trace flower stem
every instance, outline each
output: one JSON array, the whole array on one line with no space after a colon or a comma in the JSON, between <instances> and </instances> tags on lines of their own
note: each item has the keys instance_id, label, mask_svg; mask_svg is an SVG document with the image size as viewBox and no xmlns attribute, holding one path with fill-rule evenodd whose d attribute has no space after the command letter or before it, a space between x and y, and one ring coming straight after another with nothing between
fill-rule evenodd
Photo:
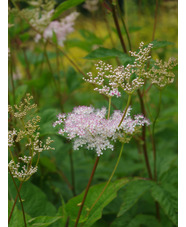
<instances>
[{"instance_id":1,"label":"flower stem","mask_svg":"<svg viewBox=\"0 0 186 227\"><path fill-rule=\"evenodd\" d=\"M117 9L119 13L119 15L121 19L123 26L125 30L128 41L130 51L131 49L132 51L132 47L130 37L129 32L126 25L125 20L123 18L122 14L121 9L118 4L118 1L116 1Z\"/></svg>"},{"instance_id":2,"label":"flower stem","mask_svg":"<svg viewBox=\"0 0 186 227\"><path fill-rule=\"evenodd\" d=\"M109 179L104 187L102 191L99 195L98 197L93 204L89 210L87 216L88 216L90 212L96 204L104 192L108 186L113 177L114 174L117 168L122 155L123 150L124 146L124 143L122 143L122 144L118 158L115 166Z\"/></svg>"},{"instance_id":3,"label":"flower stem","mask_svg":"<svg viewBox=\"0 0 186 227\"><path fill-rule=\"evenodd\" d=\"M73 156L73 152L71 149L69 152L70 164L71 172L71 176L72 190L74 197L76 195L75 184L75 180L74 167Z\"/></svg>"},{"instance_id":4,"label":"flower stem","mask_svg":"<svg viewBox=\"0 0 186 227\"><path fill-rule=\"evenodd\" d=\"M21 204L21 206L23 215L24 223L25 227L27 226L26 221L24 209L22 201L20 194L20 190L22 186L23 182L21 182L19 188L18 188L11 172L9 166L8 169L12 179L17 192L17 193L13 206L8 219L8 224L10 221L12 216L17 200L18 196Z\"/></svg>"},{"instance_id":5,"label":"flower stem","mask_svg":"<svg viewBox=\"0 0 186 227\"><path fill-rule=\"evenodd\" d=\"M108 114L107 119L111 118L110 117L110 113L111 105L111 97L109 97L109 101Z\"/></svg>"},{"instance_id":6,"label":"flower stem","mask_svg":"<svg viewBox=\"0 0 186 227\"><path fill-rule=\"evenodd\" d=\"M102 7L101 7L103 14L103 18L105 22L108 32L111 42L113 47L115 47L115 45L112 35L111 29L107 19L104 7L104 5L102 2Z\"/></svg>"},{"instance_id":7,"label":"flower stem","mask_svg":"<svg viewBox=\"0 0 186 227\"><path fill-rule=\"evenodd\" d=\"M127 104L125 109L124 112L124 113L120 122L118 126L119 128L120 126L121 125L123 121L125 116L126 116L127 111L130 104L131 98L132 95L129 95L128 98Z\"/></svg>"},{"instance_id":8,"label":"flower stem","mask_svg":"<svg viewBox=\"0 0 186 227\"><path fill-rule=\"evenodd\" d=\"M89 181L87 185L83 199L81 203L81 204L78 214L75 225L75 227L77 227L80 217L85 201L90 187L93 177L99 161L100 157L97 157L92 171L91 176L90 175Z\"/></svg>"},{"instance_id":9,"label":"flower stem","mask_svg":"<svg viewBox=\"0 0 186 227\"><path fill-rule=\"evenodd\" d=\"M148 156L146 142L146 128L145 124L142 128L142 132L143 146L143 152L145 160L147 171L150 179L153 179L151 170L149 161ZM138 94L140 102L141 108L142 114L143 112L143 114L145 118L146 114L144 103L140 90L138 88Z\"/></svg>"},{"instance_id":10,"label":"flower stem","mask_svg":"<svg viewBox=\"0 0 186 227\"><path fill-rule=\"evenodd\" d=\"M116 12L116 8L114 4L113 5L112 0L110 0L110 2L112 6L112 14L114 21L117 31L120 41L121 44L124 52L127 53L126 45L125 44L124 40L122 36L122 34L118 20Z\"/></svg>"}]
</instances>

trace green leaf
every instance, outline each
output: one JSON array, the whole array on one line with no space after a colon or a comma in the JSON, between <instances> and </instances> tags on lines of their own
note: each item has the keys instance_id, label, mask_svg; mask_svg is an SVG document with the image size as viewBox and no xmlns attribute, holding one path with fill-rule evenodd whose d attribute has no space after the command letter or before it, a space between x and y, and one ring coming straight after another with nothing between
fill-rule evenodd
<instances>
[{"instance_id":1,"label":"green leaf","mask_svg":"<svg viewBox=\"0 0 186 227\"><path fill-rule=\"evenodd\" d=\"M16 102L16 104L20 103L20 102L26 93L27 91L28 86L24 84L25 85L22 85L18 87L17 88L15 92Z\"/></svg>"},{"instance_id":2,"label":"green leaf","mask_svg":"<svg viewBox=\"0 0 186 227\"><path fill-rule=\"evenodd\" d=\"M122 58L122 60L126 60L130 61L134 58L127 56L129 55L125 54L122 52L114 48L110 49L105 48L101 47L91 52L86 56L83 58L91 60L103 59L107 59L117 57Z\"/></svg>"},{"instance_id":3,"label":"green leaf","mask_svg":"<svg viewBox=\"0 0 186 227\"><path fill-rule=\"evenodd\" d=\"M59 216L55 217L45 216L38 216L38 217L30 219L28 222L28 224L30 224L32 226L41 226L45 227L50 225L54 223L63 217Z\"/></svg>"},{"instance_id":4,"label":"green leaf","mask_svg":"<svg viewBox=\"0 0 186 227\"><path fill-rule=\"evenodd\" d=\"M109 184L107 188L96 204L93 208L87 218L87 210L91 208L91 207L94 203L95 200L99 195L102 191L106 183L104 183L92 186L89 190L84 206L79 223L85 222L84 227L86 227L90 226L96 221L101 218L103 208L107 206L117 195L117 191L122 187L128 182L128 179L124 178L123 179L115 181L115 182ZM84 192L79 195L71 199L66 205L66 211L70 217L72 227L76 219L78 214L79 208L78 204L81 203L81 202L83 198Z\"/></svg>"},{"instance_id":5,"label":"green leaf","mask_svg":"<svg viewBox=\"0 0 186 227\"><path fill-rule=\"evenodd\" d=\"M65 203L63 198L61 197L62 206L59 207L57 215L59 216L63 216L62 217L60 220L59 222L58 220L59 226L65 226L68 221L68 215L66 211Z\"/></svg>"},{"instance_id":6,"label":"green leaf","mask_svg":"<svg viewBox=\"0 0 186 227\"><path fill-rule=\"evenodd\" d=\"M174 43L173 42L165 41L159 41L155 40L151 42L153 45L153 49L156 49L165 47L169 45L173 45Z\"/></svg>"},{"instance_id":7,"label":"green leaf","mask_svg":"<svg viewBox=\"0 0 186 227\"><path fill-rule=\"evenodd\" d=\"M162 226L160 222L158 222L158 221L155 217L150 215L145 215L142 214L138 215L132 219L132 221L127 225L125 226L128 227L138 227L142 225L146 227L158 227L156 226L160 227Z\"/></svg>"},{"instance_id":8,"label":"green leaf","mask_svg":"<svg viewBox=\"0 0 186 227\"><path fill-rule=\"evenodd\" d=\"M161 175L160 180L162 182L166 182L164 183L168 182L169 184L176 185L178 184L178 169L177 167L173 167L171 168L163 174Z\"/></svg>"},{"instance_id":9,"label":"green leaf","mask_svg":"<svg viewBox=\"0 0 186 227\"><path fill-rule=\"evenodd\" d=\"M24 226L24 221L22 211L17 208L17 206L15 206L10 222L8 226L11 227L17 227ZM12 209L14 202L13 200L9 200L8 203L8 214L9 216ZM29 215L25 214L26 221L28 224L28 221L31 217ZM17 204L19 202L19 198L18 200Z\"/></svg>"},{"instance_id":10,"label":"green leaf","mask_svg":"<svg viewBox=\"0 0 186 227\"><path fill-rule=\"evenodd\" d=\"M91 60L100 59L107 59L111 58L116 57L122 54L123 53L118 50L114 48L113 49L109 49L101 47L99 48L95 50L94 50L88 54L88 55L83 58Z\"/></svg>"},{"instance_id":11,"label":"green leaf","mask_svg":"<svg viewBox=\"0 0 186 227\"><path fill-rule=\"evenodd\" d=\"M74 7L80 4L86 0L67 0L63 2L55 9L54 15L53 13L52 20L53 20L57 18L65 11L71 8L72 7Z\"/></svg>"},{"instance_id":12,"label":"green leaf","mask_svg":"<svg viewBox=\"0 0 186 227\"><path fill-rule=\"evenodd\" d=\"M178 217L177 212L178 214L177 205L177 193L175 189L170 185L168 187L164 188L163 187L158 185L154 185L151 190L151 193L154 199L159 203L161 207L164 211L164 212L175 225L177 225L178 221Z\"/></svg>"},{"instance_id":13,"label":"green leaf","mask_svg":"<svg viewBox=\"0 0 186 227\"><path fill-rule=\"evenodd\" d=\"M55 215L56 211L56 209L47 199L47 197L44 192L36 186L28 181L26 182L24 182L20 192L23 203L24 209L26 213L33 217L44 215ZM15 198L17 193L13 184L12 179L9 179L9 193L10 197ZM20 207L20 204L18 204L19 206L17 207ZM17 179L16 182L18 182Z\"/></svg>"},{"instance_id":14,"label":"green leaf","mask_svg":"<svg viewBox=\"0 0 186 227\"><path fill-rule=\"evenodd\" d=\"M150 189L152 185L152 183L151 181L139 180L135 180L130 182L126 185L125 190L123 194L123 202L120 208L120 210L117 216L119 216L118 217L122 215L132 207L146 191Z\"/></svg>"}]
</instances>

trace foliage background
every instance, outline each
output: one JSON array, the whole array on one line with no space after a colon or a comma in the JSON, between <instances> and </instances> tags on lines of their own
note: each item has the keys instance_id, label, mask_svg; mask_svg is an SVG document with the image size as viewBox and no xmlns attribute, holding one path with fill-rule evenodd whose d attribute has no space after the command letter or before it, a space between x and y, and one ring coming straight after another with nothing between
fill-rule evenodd
<instances>
[{"instance_id":1,"label":"foliage background","mask_svg":"<svg viewBox=\"0 0 186 227\"><path fill-rule=\"evenodd\" d=\"M9 29L9 41L11 45L11 51L13 58L13 71L21 75L20 79L14 80L16 103L20 101L28 91L33 94L38 105L41 118L40 127L41 136L44 140L49 135L54 141L55 152L46 151L41 154L38 172L27 182L23 186L21 192L27 219L37 218L29 223L46 223L42 226L64 226L69 212L74 207L78 208L73 201L73 192L67 184L72 184L74 178L76 195L80 194L85 188L89 179L96 156L91 152L84 150L74 151L72 156L72 145L62 137L58 135L52 124L56 119L56 115L61 111L58 97L51 79L51 73L48 68L46 61L43 55L43 46L35 44L30 36L30 31L26 22L18 18L10 18L15 25ZM155 185L145 183L141 184L140 180L131 181L120 189L116 197L103 209L102 218L96 221L93 226L154 226L176 226L177 212L177 149L178 145L177 114L178 101L177 96L178 81L176 76L174 83L166 88L163 92L161 110L155 133L156 138L158 179L161 189L157 189ZM64 49L74 60L84 72L94 71L94 64L97 60L84 58L96 47L113 48L100 11L95 15L91 15L87 12L82 13L76 24L76 30L68 37ZM60 63L59 72L57 72L56 49L48 44L47 51L54 74L61 86L63 107L65 112L71 111L74 106L85 105L92 105L96 108L108 105L106 100L101 96L93 91L92 86L85 83L82 79L82 75L73 68L65 57L60 52ZM142 39L146 44L151 41L155 6L154 1L128 1L124 2L125 17L130 33L133 50L137 49ZM170 57L177 57L177 1L160 1L155 39L161 41L167 41L173 44L152 50L152 57L166 60ZM143 155L135 140L132 140L130 144L126 144L123 155L113 180L117 180L125 177L129 179L136 177L148 178ZM102 157L95 174L92 185L97 185L107 181L114 167L120 147L120 145L116 143L114 152L106 151ZM153 117L156 112L158 101L156 88L152 87L146 98L147 106ZM18 202L10 226L22 226L23 222L19 204ZM9 183L9 206L11 207L16 194L13 184L10 178ZM154 197L158 202L163 201L160 205L161 224L157 222L154 201ZM141 112L138 97L132 97L133 114ZM110 17L116 49L121 51L121 47L111 17ZM121 99L115 99L114 103L118 109L125 106L127 98L124 94ZM153 165L153 157L152 146L148 135L147 147L151 166ZM9 78L9 104L13 105L12 84ZM114 57L104 60L116 65ZM72 173L72 168L71 158L73 159L74 177ZM27 77L29 69L32 78ZM126 38L123 30L123 37ZM61 221L60 216L64 216Z\"/></svg>"}]
</instances>

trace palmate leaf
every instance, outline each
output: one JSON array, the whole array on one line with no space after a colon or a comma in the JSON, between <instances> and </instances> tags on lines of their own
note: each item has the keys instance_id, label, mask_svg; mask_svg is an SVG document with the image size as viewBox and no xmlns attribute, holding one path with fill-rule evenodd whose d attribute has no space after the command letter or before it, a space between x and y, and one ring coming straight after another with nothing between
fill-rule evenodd
<instances>
[{"instance_id":1,"label":"palmate leaf","mask_svg":"<svg viewBox=\"0 0 186 227\"><path fill-rule=\"evenodd\" d=\"M130 182L126 185L126 186L125 190L123 194L123 202L120 208L120 210L117 216L119 216L118 217L122 215L130 209L140 198L144 193L152 187L153 183L154 182L143 180L135 180Z\"/></svg>"},{"instance_id":2,"label":"palmate leaf","mask_svg":"<svg viewBox=\"0 0 186 227\"><path fill-rule=\"evenodd\" d=\"M53 13L52 20L53 20L57 18L65 11L72 7L74 7L84 2L86 0L67 0L63 2L55 9L54 15Z\"/></svg>"},{"instance_id":3,"label":"palmate leaf","mask_svg":"<svg viewBox=\"0 0 186 227\"><path fill-rule=\"evenodd\" d=\"M79 223L85 222L83 226L86 227L90 226L99 219L101 218L103 208L107 206L117 195L117 191L122 187L128 182L128 178L124 178L111 183L110 183L107 188L94 207L91 211L89 215L87 217L87 212L91 207L96 199L102 191L106 183L95 185L90 188L84 206ZM67 213L70 218L70 221L69 226L74 226L74 224L76 220L79 209L78 203L79 204L80 204L83 198L84 192L79 195L71 199L66 205L66 209Z\"/></svg>"}]
</instances>

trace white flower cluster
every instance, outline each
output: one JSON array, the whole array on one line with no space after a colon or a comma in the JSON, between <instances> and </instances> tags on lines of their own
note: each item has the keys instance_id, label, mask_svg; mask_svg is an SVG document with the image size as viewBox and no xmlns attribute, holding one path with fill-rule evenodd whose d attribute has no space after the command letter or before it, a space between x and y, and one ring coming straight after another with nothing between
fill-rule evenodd
<instances>
[{"instance_id":1,"label":"white flower cluster","mask_svg":"<svg viewBox=\"0 0 186 227\"><path fill-rule=\"evenodd\" d=\"M14 108L9 105L9 115L16 118L16 122L18 122L19 128L8 131L8 142L9 150L12 159L9 163L9 167L11 172L13 176L17 178L21 181L25 181L29 179L31 175L37 171L37 166L39 159L40 153L45 150L55 150L50 145L53 141L49 136L44 144L39 138L40 133L38 131L39 127L38 123L40 120L39 116L32 117L36 110L36 105L31 103L31 100L34 98L28 94L23 103L22 101L18 106L14 104ZM20 142L23 150L25 144L25 151L19 151L19 158L14 153L14 142ZM35 159L37 160L35 166L33 166L34 160ZM28 153L29 150L29 155L23 155ZM33 117L29 120L27 119ZM22 125L22 127L19 126Z\"/></svg>"},{"instance_id":2,"label":"white flower cluster","mask_svg":"<svg viewBox=\"0 0 186 227\"><path fill-rule=\"evenodd\" d=\"M43 32L46 27L50 23L52 15L53 15L54 9L56 3L55 0L49 0L41 1L43 0L40 0L36 1L28 1L28 5L29 4L33 6L30 8L25 8L20 11L19 12L23 18L26 18L32 26L40 32Z\"/></svg>"},{"instance_id":3,"label":"white flower cluster","mask_svg":"<svg viewBox=\"0 0 186 227\"><path fill-rule=\"evenodd\" d=\"M117 67L116 69L113 69L113 66L105 63L106 62L100 61L97 63L99 64L95 64L96 68L97 71L98 69L98 72L96 76L93 76L92 72L87 73L87 74L89 77L89 79L83 78L84 80L97 86L94 90L100 92L98 93L103 94L109 97L115 96L120 97L121 95L121 94L118 90L118 85L115 81L115 75L119 75L121 73L122 69L121 67ZM110 82L106 83L106 78L109 81Z\"/></svg>"},{"instance_id":4,"label":"white flower cluster","mask_svg":"<svg viewBox=\"0 0 186 227\"><path fill-rule=\"evenodd\" d=\"M63 46L64 41L66 40L66 36L74 31L74 28L73 28L75 21L79 14L78 12L73 12L60 21L53 21L47 26L43 32L43 36L45 40L49 39L53 37L53 34L54 32L57 38L58 44L61 46ZM35 38L36 43L37 42L41 39L41 35L39 34L37 34Z\"/></svg>"},{"instance_id":5,"label":"white flower cluster","mask_svg":"<svg viewBox=\"0 0 186 227\"><path fill-rule=\"evenodd\" d=\"M30 166L29 170L26 165L24 165L21 167L20 168L20 163L19 161L16 165L13 160L11 160L8 165L9 168L14 178L16 178L20 180L21 181L27 181L33 174L37 172L37 168L38 168L37 166L33 167L34 166Z\"/></svg>"},{"instance_id":6,"label":"white flower cluster","mask_svg":"<svg viewBox=\"0 0 186 227\"><path fill-rule=\"evenodd\" d=\"M142 41L139 48L139 52L132 52L130 51L131 56L135 57L135 60L133 64L129 64L125 67L123 66L119 66L114 69L112 65L107 64L102 61L99 61L98 64L95 64L96 68L97 72L98 71L97 75L93 76L92 72L87 73L87 74L89 78L84 80L97 86L94 90L99 92L99 93L107 95L109 97L116 96L118 97L122 94L117 90L120 88L126 92L127 94L131 94L136 90L140 88L144 84L144 80L147 76L148 74L145 69L146 64L147 62L150 58L149 54L151 50L153 44L149 44L147 47L143 48L144 43Z\"/></svg>"},{"instance_id":7,"label":"white flower cluster","mask_svg":"<svg viewBox=\"0 0 186 227\"><path fill-rule=\"evenodd\" d=\"M10 130L8 136L8 141L9 149L14 146L14 141L18 142L19 141L25 137L29 136L28 143L24 146L31 149L29 150L32 150L32 154L33 155L29 156L24 155L24 157L18 157L18 159L22 162L19 162L15 163L14 160L11 160L8 165L10 169L13 176L13 177L17 178L21 181L25 181L29 179L31 175L33 175L37 170L37 166L33 167L32 165L33 161L33 158L38 154L45 150L54 150L54 148L50 147L50 144L54 141L50 139L50 137L47 138L45 143L43 146L43 142L39 139L39 132L35 134L30 134L31 132L21 130L16 131L14 128L11 132ZM24 162L26 165L21 166ZM16 139L13 138L16 136Z\"/></svg>"},{"instance_id":8,"label":"white flower cluster","mask_svg":"<svg viewBox=\"0 0 186 227\"><path fill-rule=\"evenodd\" d=\"M98 6L99 0L86 0L83 6L84 8L91 12L97 11L98 10Z\"/></svg>"},{"instance_id":9,"label":"white flower cluster","mask_svg":"<svg viewBox=\"0 0 186 227\"><path fill-rule=\"evenodd\" d=\"M14 140L14 138L17 134L15 129L11 130L9 130L8 133L8 145L9 147L13 146Z\"/></svg>"},{"instance_id":10,"label":"white flower cluster","mask_svg":"<svg viewBox=\"0 0 186 227\"><path fill-rule=\"evenodd\" d=\"M177 60L173 58L170 58L168 61L163 63L162 60L159 60L157 59L154 65L150 70L148 76L148 77L151 81L151 83L156 85L157 87L162 88L169 84L174 82L174 77L175 77L174 73L170 71L174 67L177 65Z\"/></svg>"},{"instance_id":11,"label":"white flower cluster","mask_svg":"<svg viewBox=\"0 0 186 227\"><path fill-rule=\"evenodd\" d=\"M144 47L144 43L141 41L138 52L129 51L130 55L135 58L134 62L132 64L128 64L126 67L122 66L119 66L115 68L111 65L107 64L102 61L100 61L95 65L98 72L94 76L92 72L87 73L88 78L82 78L86 81L95 85L94 90L109 97L116 96L118 97L122 95L119 91L120 88L129 95L133 94L135 91L144 85L145 79L150 79L151 83L156 85L159 87L163 87L170 83L174 82L174 74L170 71L177 63L175 59L170 58L168 62L162 62L162 60L156 60L155 65L151 69L147 69L147 63L151 57L150 54L153 44L149 43L147 47Z\"/></svg>"},{"instance_id":12,"label":"white flower cluster","mask_svg":"<svg viewBox=\"0 0 186 227\"><path fill-rule=\"evenodd\" d=\"M127 140L123 141L124 138L128 136L131 138L132 135L137 132L139 128L145 124L149 125L149 121L141 115L135 116L133 120L130 115L131 108L128 108L126 115L123 121L119 127L118 126L122 118L123 113L119 111L115 111L112 116L108 119L105 118L106 112L107 112L106 108L99 109L95 109L92 107L80 106L75 108L74 108L72 112L66 115L62 114L57 115L58 119L53 125L54 127L57 125L62 125L62 127L59 131L59 134L66 136L68 139L73 140L73 146L74 150L79 150L80 147L84 146L88 149L95 149L98 156L102 155L104 150L109 149L113 150L115 148L111 142L115 141L118 139L123 142L129 142L129 137Z\"/></svg>"}]
</instances>

